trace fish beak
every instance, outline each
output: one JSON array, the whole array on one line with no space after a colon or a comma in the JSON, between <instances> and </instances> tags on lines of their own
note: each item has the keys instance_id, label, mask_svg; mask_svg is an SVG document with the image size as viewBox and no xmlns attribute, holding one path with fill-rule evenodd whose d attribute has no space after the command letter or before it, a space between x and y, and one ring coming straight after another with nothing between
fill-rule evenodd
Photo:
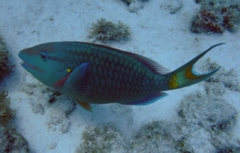
<instances>
[{"instance_id":1,"label":"fish beak","mask_svg":"<svg viewBox=\"0 0 240 153\"><path fill-rule=\"evenodd\" d=\"M28 63L24 62L21 63L21 64L26 70L27 67L31 67Z\"/></svg>"},{"instance_id":2,"label":"fish beak","mask_svg":"<svg viewBox=\"0 0 240 153\"><path fill-rule=\"evenodd\" d=\"M26 70L30 72L33 71L37 71L41 73L46 73L44 71L40 69L36 66L32 65L27 62L28 59L31 58L28 54L25 54L25 50L21 50L23 51L20 51L18 55L23 61L21 64Z\"/></svg>"},{"instance_id":3,"label":"fish beak","mask_svg":"<svg viewBox=\"0 0 240 153\"><path fill-rule=\"evenodd\" d=\"M21 57L19 58L23 60L21 64L26 70L31 67L25 60L24 62L24 55L22 51L21 50L18 54L19 57Z\"/></svg>"}]
</instances>

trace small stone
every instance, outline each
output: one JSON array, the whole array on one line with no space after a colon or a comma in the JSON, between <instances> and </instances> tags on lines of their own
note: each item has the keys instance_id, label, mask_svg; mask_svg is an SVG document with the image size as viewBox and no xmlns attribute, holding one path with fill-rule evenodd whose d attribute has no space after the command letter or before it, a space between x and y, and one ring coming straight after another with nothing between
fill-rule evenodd
<instances>
[{"instance_id":1,"label":"small stone","mask_svg":"<svg viewBox=\"0 0 240 153\"><path fill-rule=\"evenodd\" d=\"M49 143L48 145L48 149L51 150L55 149L57 145L58 144L51 142L53 143Z\"/></svg>"}]
</instances>

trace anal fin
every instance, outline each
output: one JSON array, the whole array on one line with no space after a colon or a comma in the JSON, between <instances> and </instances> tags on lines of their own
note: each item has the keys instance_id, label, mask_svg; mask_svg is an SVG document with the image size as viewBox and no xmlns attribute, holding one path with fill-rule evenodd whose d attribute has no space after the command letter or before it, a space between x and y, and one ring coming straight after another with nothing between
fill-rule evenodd
<instances>
[{"instance_id":1,"label":"anal fin","mask_svg":"<svg viewBox=\"0 0 240 153\"><path fill-rule=\"evenodd\" d=\"M147 105L153 103L158 100L166 96L167 94L163 92L160 92L150 95L147 96L142 98L131 101L125 103L121 103L121 104L128 105Z\"/></svg>"}]
</instances>

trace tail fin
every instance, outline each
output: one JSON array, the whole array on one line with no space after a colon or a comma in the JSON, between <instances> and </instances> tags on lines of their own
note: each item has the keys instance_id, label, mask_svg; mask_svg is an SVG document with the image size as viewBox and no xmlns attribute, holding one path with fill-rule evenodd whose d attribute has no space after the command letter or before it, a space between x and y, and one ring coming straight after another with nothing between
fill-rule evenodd
<instances>
[{"instance_id":1,"label":"tail fin","mask_svg":"<svg viewBox=\"0 0 240 153\"><path fill-rule=\"evenodd\" d=\"M169 76L168 88L167 90L173 89L180 88L194 84L202 81L208 78L212 75L219 70L220 67L219 67L212 71L208 73L199 75L194 73L193 70L193 65L203 56L212 49L217 46L224 44L225 43L220 43L211 47L202 53L197 56L187 63L176 70L168 74L165 74Z\"/></svg>"}]
</instances>

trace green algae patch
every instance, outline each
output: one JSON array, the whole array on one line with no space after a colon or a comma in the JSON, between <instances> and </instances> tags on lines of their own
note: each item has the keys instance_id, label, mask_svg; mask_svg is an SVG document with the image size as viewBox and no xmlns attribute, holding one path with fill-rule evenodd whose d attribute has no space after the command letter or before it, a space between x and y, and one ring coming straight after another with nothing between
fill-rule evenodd
<instances>
[{"instance_id":1,"label":"green algae patch","mask_svg":"<svg viewBox=\"0 0 240 153\"><path fill-rule=\"evenodd\" d=\"M114 23L103 18L99 19L101 20L97 20L97 22L92 24L91 28L90 29L88 37L89 39L93 39L93 41L99 41L105 43L109 42L110 41L118 41L122 40L127 39L129 38L131 34L130 27L126 25L120 21L117 22L119 23Z\"/></svg>"}]
</instances>

